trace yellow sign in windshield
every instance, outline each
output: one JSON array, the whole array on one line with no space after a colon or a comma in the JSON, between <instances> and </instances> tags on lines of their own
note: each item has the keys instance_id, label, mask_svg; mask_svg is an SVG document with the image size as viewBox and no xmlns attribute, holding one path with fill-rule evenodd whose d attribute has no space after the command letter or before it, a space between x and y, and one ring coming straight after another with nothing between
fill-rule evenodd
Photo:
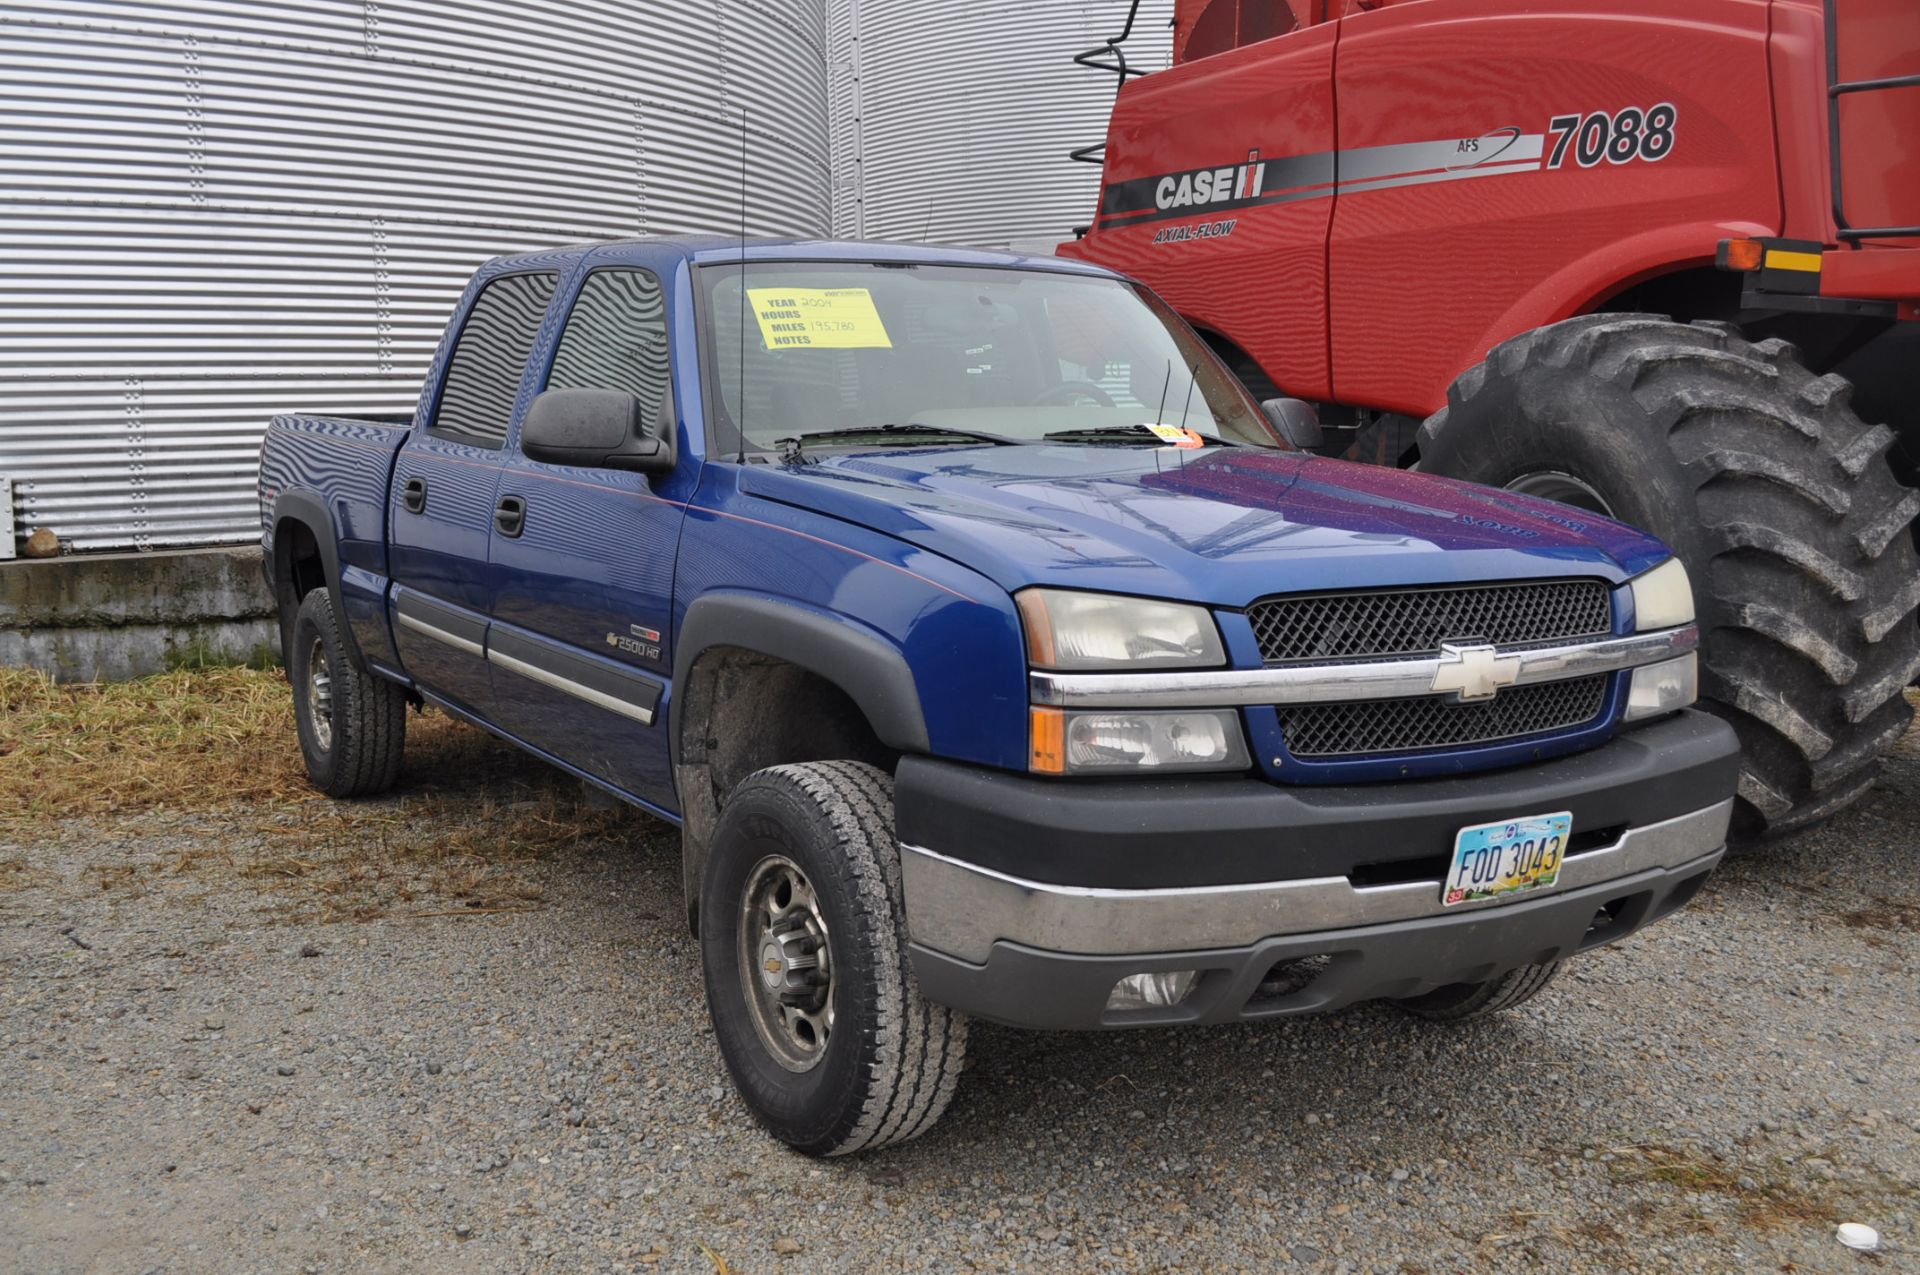
<instances>
[{"instance_id":1,"label":"yellow sign in windshield","mask_svg":"<svg viewBox=\"0 0 1920 1275\"><path fill-rule=\"evenodd\" d=\"M867 288L750 288L747 294L760 328L762 339L768 349L803 348L893 348L890 339Z\"/></svg>"}]
</instances>

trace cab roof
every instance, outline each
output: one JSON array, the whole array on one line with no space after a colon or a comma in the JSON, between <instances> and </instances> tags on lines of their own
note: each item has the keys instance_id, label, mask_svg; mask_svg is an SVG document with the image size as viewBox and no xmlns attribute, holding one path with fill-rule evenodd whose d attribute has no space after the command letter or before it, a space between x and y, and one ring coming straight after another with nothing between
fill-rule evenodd
<instances>
[{"instance_id":1,"label":"cab roof","mask_svg":"<svg viewBox=\"0 0 1920 1275\"><path fill-rule=\"evenodd\" d=\"M1105 277L1119 277L1105 268L1067 258L978 249L904 243L754 236L744 239L744 253L747 261L825 261L914 263L1024 268ZM677 257L696 265L736 263L744 254L741 237L712 234L680 234L586 243L501 257L488 264L497 269L536 264L549 267L570 265L589 256L598 261L650 258L657 263L663 255Z\"/></svg>"}]
</instances>

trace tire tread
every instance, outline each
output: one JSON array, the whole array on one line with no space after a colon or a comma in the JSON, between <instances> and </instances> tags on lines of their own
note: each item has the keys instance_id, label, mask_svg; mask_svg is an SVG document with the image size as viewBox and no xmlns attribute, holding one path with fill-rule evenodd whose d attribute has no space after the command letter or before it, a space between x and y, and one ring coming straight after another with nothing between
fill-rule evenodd
<instances>
[{"instance_id":1,"label":"tire tread","mask_svg":"<svg viewBox=\"0 0 1920 1275\"><path fill-rule=\"evenodd\" d=\"M1515 1008L1536 996L1552 982L1562 962L1551 962L1522 966L1480 983L1441 988L1425 995L1394 1002L1403 1010L1431 1021L1452 1023L1483 1017Z\"/></svg>"},{"instance_id":2,"label":"tire tread","mask_svg":"<svg viewBox=\"0 0 1920 1275\"><path fill-rule=\"evenodd\" d=\"M904 1142L925 1133L945 1111L955 1093L965 1054L968 1021L962 1014L924 999L913 976L904 921L904 890L893 821L891 776L876 767L854 761L822 761L775 766L755 773L742 784L774 784L790 788L824 816L833 833L836 849L855 884L854 899L862 915L855 928L872 937L871 952L875 965L872 991L878 1002L877 1025L871 1038L861 1042L865 1079L852 1123L827 1144L801 1148L817 1154L839 1156Z\"/></svg>"},{"instance_id":3,"label":"tire tread","mask_svg":"<svg viewBox=\"0 0 1920 1275\"><path fill-rule=\"evenodd\" d=\"M1576 317L1506 341L1449 391L1445 429L1422 433L1422 468L1480 482L1503 483L1510 437L1537 449L1573 436L1544 432L1601 412L1634 460L1619 470L1664 495L1640 516L1687 558L1700 605L1704 704L1736 726L1745 754L1736 831L1748 837L1800 827L1865 792L1881 752L1897 740L1912 711L1902 694L1920 667L1920 556L1910 533L1920 513L1920 491L1903 486L1886 460L1896 435L1884 425L1864 423L1851 408L1852 387L1842 376L1811 374L1790 342L1747 340L1729 323L1681 323L1659 315L1609 313ZM1502 415L1520 420L1515 434L1496 436Z\"/></svg>"},{"instance_id":4,"label":"tire tread","mask_svg":"<svg viewBox=\"0 0 1920 1275\"><path fill-rule=\"evenodd\" d=\"M304 646L297 635L309 626L319 633L326 648L333 687L334 740L331 771L317 774L309 758L309 775L320 789L337 798L360 798L384 793L396 783L404 754L407 701L402 687L359 666L353 659L328 589L320 586L303 598L295 623L296 647ZM291 667L297 715L304 700Z\"/></svg>"}]
</instances>

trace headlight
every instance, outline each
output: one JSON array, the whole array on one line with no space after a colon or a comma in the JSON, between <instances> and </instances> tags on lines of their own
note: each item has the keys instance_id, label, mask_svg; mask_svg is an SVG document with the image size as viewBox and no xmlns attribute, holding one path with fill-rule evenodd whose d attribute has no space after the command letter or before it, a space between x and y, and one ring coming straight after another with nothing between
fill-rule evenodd
<instances>
[{"instance_id":1,"label":"headlight","mask_svg":"<svg viewBox=\"0 0 1920 1275\"><path fill-rule=\"evenodd\" d=\"M1229 709L1162 711L1072 711L1037 706L1031 709L1031 768L1035 773L1077 775L1205 770L1226 771L1246 769L1250 763L1237 711Z\"/></svg>"},{"instance_id":2,"label":"headlight","mask_svg":"<svg viewBox=\"0 0 1920 1275\"><path fill-rule=\"evenodd\" d=\"M1659 566L1632 579L1630 585L1634 602L1636 631L1649 631L1670 628L1691 623L1695 618L1694 598L1686 569L1678 558L1670 558Z\"/></svg>"},{"instance_id":3,"label":"headlight","mask_svg":"<svg viewBox=\"0 0 1920 1275\"><path fill-rule=\"evenodd\" d=\"M1695 702L1698 694L1697 659L1693 651L1682 656L1633 670L1624 720L1629 722L1672 712Z\"/></svg>"},{"instance_id":4,"label":"headlight","mask_svg":"<svg viewBox=\"0 0 1920 1275\"><path fill-rule=\"evenodd\" d=\"M1211 614L1203 607L1123 596L1050 589L1027 589L1015 596L1026 632L1030 664L1035 668L1059 671L1126 670L1219 666L1225 663L1224 649Z\"/></svg>"}]
</instances>

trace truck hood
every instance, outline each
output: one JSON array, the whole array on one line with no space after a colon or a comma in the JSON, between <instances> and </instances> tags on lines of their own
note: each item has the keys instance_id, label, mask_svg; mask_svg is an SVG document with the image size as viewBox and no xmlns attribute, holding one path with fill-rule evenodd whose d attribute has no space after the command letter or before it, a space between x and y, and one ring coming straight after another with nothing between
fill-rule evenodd
<instances>
[{"instance_id":1,"label":"truck hood","mask_svg":"<svg viewBox=\"0 0 1920 1275\"><path fill-rule=\"evenodd\" d=\"M745 468L739 477L742 493L810 510L884 533L971 567L1009 590L1044 584L1238 606L1271 593L1569 575L1596 576L1617 583L1668 556L1660 542L1630 527L1567 506L1428 475L1253 448L1180 449L1034 445L910 449L832 456L804 465Z\"/></svg>"}]
</instances>

